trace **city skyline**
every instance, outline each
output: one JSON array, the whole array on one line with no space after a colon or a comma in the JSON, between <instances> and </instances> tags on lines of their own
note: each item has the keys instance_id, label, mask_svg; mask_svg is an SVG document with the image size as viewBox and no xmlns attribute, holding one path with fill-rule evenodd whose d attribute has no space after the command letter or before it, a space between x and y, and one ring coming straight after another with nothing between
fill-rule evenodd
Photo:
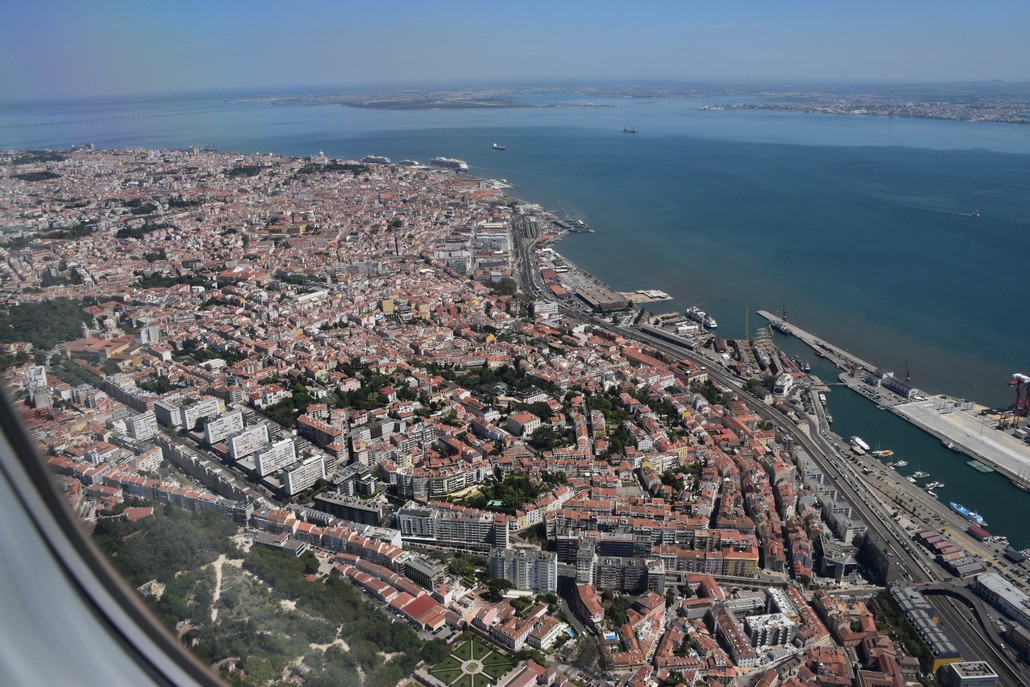
<instances>
[{"instance_id":1,"label":"city skyline","mask_svg":"<svg viewBox=\"0 0 1030 687\"><path fill-rule=\"evenodd\" d=\"M11 8L8 19L10 37L0 49L0 94L11 100L218 89L273 89L287 86L452 83L504 83L540 80L813 80L923 82L1026 80L1030 50L1020 33L1030 9L1009 1L976 7L958 3L875 3L830 9L812 2L793 2L770 7L655 3L629 11L624 4L571 2L553 6L534 2L504 7L458 2L426 7L404 0L359 7L313 2L302 8L258 5L178 3L172 6L147 6L110 0L87 7L56 0Z\"/></svg>"}]
</instances>

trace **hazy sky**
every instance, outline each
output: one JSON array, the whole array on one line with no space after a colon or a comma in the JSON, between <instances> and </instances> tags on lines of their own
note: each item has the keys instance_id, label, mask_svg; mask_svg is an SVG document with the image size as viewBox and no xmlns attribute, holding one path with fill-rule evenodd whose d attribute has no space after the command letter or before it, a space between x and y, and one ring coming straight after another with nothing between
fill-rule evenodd
<instances>
[{"instance_id":1,"label":"hazy sky","mask_svg":"<svg viewBox=\"0 0 1030 687\"><path fill-rule=\"evenodd\" d=\"M241 87L245 88L321 84L504 82L531 79L819 79L907 81L1030 80L1030 3L1025 0L957 1L896 0L888 2L685 0L666 2L586 0L479 0L474 2L439 0L36 0L6 4L0 46L0 99Z\"/></svg>"}]
</instances>

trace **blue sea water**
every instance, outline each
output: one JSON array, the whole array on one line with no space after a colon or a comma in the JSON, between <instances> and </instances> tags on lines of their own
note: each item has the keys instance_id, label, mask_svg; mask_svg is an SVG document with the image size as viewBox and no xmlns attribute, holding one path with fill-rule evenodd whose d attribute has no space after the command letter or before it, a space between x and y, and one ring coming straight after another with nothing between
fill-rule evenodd
<instances>
[{"instance_id":1,"label":"blue sea water","mask_svg":"<svg viewBox=\"0 0 1030 687\"><path fill-rule=\"evenodd\" d=\"M749 110L700 111L698 106L720 100L608 98L547 94L526 101L562 107L385 111L330 105L281 105L231 101L224 95L193 95L0 105L0 149L60 148L92 140L98 147L215 145L219 150L355 157L371 154L426 160L439 154L467 159L472 174L505 179L516 185L513 194L587 221L597 233L568 236L557 249L619 289L659 288L676 297L663 310L700 304L718 319L722 335L739 336L762 325L754 310L786 311L791 321L886 368L909 371L916 386L1003 407L1013 402L1006 382L1014 371L1030 372L1030 316L1025 285L1030 246L1030 127L920 119L857 117ZM505 152L491 150L493 141L507 145Z\"/></svg>"}]
</instances>

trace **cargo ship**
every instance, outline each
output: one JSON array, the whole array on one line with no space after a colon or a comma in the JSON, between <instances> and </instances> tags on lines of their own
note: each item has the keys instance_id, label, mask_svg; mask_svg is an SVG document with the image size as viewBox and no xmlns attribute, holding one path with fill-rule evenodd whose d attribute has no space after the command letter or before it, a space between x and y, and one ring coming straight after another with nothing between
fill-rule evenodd
<instances>
[{"instance_id":1,"label":"cargo ship","mask_svg":"<svg viewBox=\"0 0 1030 687\"><path fill-rule=\"evenodd\" d=\"M982 527L988 527L987 522L979 514L964 507L960 504L951 501L950 505L951 509L964 517Z\"/></svg>"},{"instance_id":2,"label":"cargo ship","mask_svg":"<svg viewBox=\"0 0 1030 687\"><path fill-rule=\"evenodd\" d=\"M434 166L450 169L460 172L467 172L469 168L467 163L465 161L453 158L441 157L436 157L431 160L430 164Z\"/></svg>"}]
</instances>

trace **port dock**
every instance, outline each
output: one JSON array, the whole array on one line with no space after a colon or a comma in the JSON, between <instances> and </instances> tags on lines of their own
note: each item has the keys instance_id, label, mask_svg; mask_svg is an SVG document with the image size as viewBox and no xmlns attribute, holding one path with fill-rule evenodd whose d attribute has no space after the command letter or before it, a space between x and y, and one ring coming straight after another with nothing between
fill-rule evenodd
<instances>
[{"instance_id":1,"label":"port dock","mask_svg":"<svg viewBox=\"0 0 1030 687\"><path fill-rule=\"evenodd\" d=\"M631 302L636 304L657 302L673 300L673 297L661 290L649 289L642 289L631 292L618 292L624 297Z\"/></svg>"},{"instance_id":2,"label":"port dock","mask_svg":"<svg viewBox=\"0 0 1030 687\"><path fill-rule=\"evenodd\" d=\"M989 408L975 403L938 394L932 394L914 389L911 398L905 398L881 386L875 386L866 382L866 377L876 372L878 367L826 341L767 311L759 310L758 314L776 326L777 331L794 336L814 349L817 354L833 363L841 370L840 381L844 385L937 438L945 445L978 461L1011 479L1016 479L1030 471L1030 446L1007 432L1000 432L995 429L996 423L988 414Z\"/></svg>"}]
</instances>

